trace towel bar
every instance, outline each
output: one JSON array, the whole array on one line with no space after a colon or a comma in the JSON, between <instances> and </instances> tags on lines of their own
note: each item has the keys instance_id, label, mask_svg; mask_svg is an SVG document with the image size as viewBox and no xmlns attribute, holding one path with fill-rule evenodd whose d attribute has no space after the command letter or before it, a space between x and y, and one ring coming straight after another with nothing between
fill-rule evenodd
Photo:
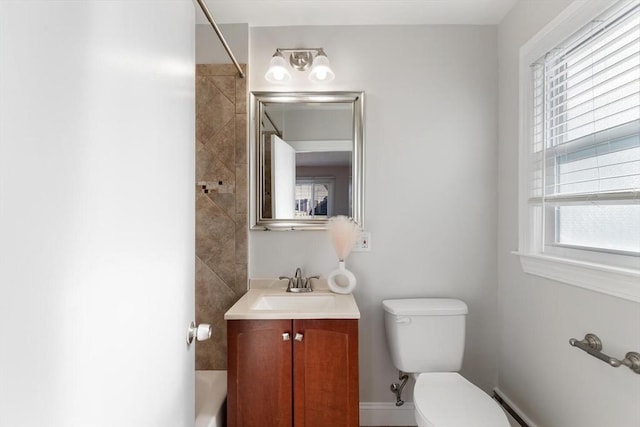
<instances>
[{"instance_id":1,"label":"towel bar","mask_svg":"<svg viewBox=\"0 0 640 427\"><path fill-rule=\"evenodd\" d=\"M640 353L636 352L629 352L626 354L624 359L620 360L602 353L602 341L594 334L587 333L582 341L572 338L569 340L569 344L582 350L613 367L626 366L637 374L640 374Z\"/></svg>"}]
</instances>

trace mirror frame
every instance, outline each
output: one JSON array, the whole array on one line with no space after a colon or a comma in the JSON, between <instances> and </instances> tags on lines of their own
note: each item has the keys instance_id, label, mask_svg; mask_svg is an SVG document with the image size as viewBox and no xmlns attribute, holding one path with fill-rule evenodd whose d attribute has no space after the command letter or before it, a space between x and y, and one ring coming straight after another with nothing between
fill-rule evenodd
<instances>
[{"instance_id":1,"label":"mirror frame","mask_svg":"<svg viewBox=\"0 0 640 427\"><path fill-rule=\"evenodd\" d=\"M258 230L325 230L327 225L327 219L284 219L264 218L262 214L263 194L263 158L260 145L261 137L261 118L265 103L282 103L286 104L307 103L347 103L352 105L353 134L352 169L352 218L364 229L364 101L364 91L340 91L338 92L251 92L251 107L253 131L251 141L251 170L254 176L252 182L253 202L251 229Z\"/></svg>"}]
</instances>

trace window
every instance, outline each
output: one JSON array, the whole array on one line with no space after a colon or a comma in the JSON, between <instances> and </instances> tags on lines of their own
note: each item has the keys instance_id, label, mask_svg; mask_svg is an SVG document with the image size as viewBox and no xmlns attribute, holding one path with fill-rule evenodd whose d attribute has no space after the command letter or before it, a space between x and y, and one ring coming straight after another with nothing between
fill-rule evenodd
<instances>
[{"instance_id":1,"label":"window","mask_svg":"<svg viewBox=\"0 0 640 427\"><path fill-rule=\"evenodd\" d=\"M640 265L640 4L636 1L627 0L617 2L570 36L553 45L536 58L523 58L520 75L529 79L525 124L522 133L525 146L520 149L527 155L520 167L526 166L523 203L525 229L521 235L520 253L558 259L565 263L575 261L572 265L627 274L628 279L637 281L637 295L640 300ZM548 272L544 276L563 281L563 277L551 277ZM545 269L538 264L535 274ZM529 68L528 73L522 73L523 65ZM611 277L598 277L606 281Z\"/></svg>"},{"instance_id":2,"label":"window","mask_svg":"<svg viewBox=\"0 0 640 427\"><path fill-rule=\"evenodd\" d=\"M296 218L325 218L333 216L333 198L334 178L304 178L296 180L295 197L296 208L295 213Z\"/></svg>"}]
</instances>

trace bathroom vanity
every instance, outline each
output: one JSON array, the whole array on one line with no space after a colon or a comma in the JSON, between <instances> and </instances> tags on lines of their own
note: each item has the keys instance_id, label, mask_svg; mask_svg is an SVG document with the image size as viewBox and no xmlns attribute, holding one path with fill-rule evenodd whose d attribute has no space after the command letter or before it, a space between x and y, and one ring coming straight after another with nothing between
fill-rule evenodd
<instances>
[{"instance_id":1,"label":"bathroom vanity","mask_svg":"<svg viewBox=\"0 0 640 427\"><path fill-rule=\"evenodd\" d=\"M229 427L341 427L359 427L358 371L358 321L360 314L352 295L338 295L321 288L307 294L289 294L285 292L286 282L272 281L264 288L253 284L251 290L226 313L228 353L228 390L227 413Z\"/></svg>"}]
</instances>

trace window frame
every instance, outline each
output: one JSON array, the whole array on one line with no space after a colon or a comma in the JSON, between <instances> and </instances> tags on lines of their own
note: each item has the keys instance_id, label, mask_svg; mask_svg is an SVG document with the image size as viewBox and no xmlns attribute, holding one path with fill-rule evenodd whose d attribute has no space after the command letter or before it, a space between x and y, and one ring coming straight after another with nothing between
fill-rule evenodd
<instances>
[{"instance_id":1,"label":"window frame","mask_svg":"<svg viewBox=\"0 0 640 427\"><path fill-rule=\"evenodd\" d=\"M335 191L335 177L329 176L320 176L316 177L314 176L308 177L300 177L296 179L296 187L300 184L311 184L313 188L312 193L312 198L315 198L315 185L328 185L327 210L327 215L300 216L299 218L309 219L326 218L333 216Z\"/></svg>"},{"instance_id":2,"label":"window frame","mask_svg":"<svg viewBox=\"0 0 640 427\"><path fill-rule=\"evenodd\" d=\"M634 257L639 263L617 262L620 258L626 256L594 251L583 259L572 258L572 251L586 252L584 249L563 248L556 254L551 255L542 252L543 246L542 235L549 231L543 224L542 205L536 210L529 202L531 170L530 165L530 147L533 142L532 134L534 110L533 99L533 70L530 65L583 28L590 21L597 17L613 5L617 0L604 1L598 0L577 0L570 5L520 49L519 70L519 175L519 242L517 254L520 259L523 270L527 273L632 301L640 302L640 258Z\"/></svg>"}]
</instances>

